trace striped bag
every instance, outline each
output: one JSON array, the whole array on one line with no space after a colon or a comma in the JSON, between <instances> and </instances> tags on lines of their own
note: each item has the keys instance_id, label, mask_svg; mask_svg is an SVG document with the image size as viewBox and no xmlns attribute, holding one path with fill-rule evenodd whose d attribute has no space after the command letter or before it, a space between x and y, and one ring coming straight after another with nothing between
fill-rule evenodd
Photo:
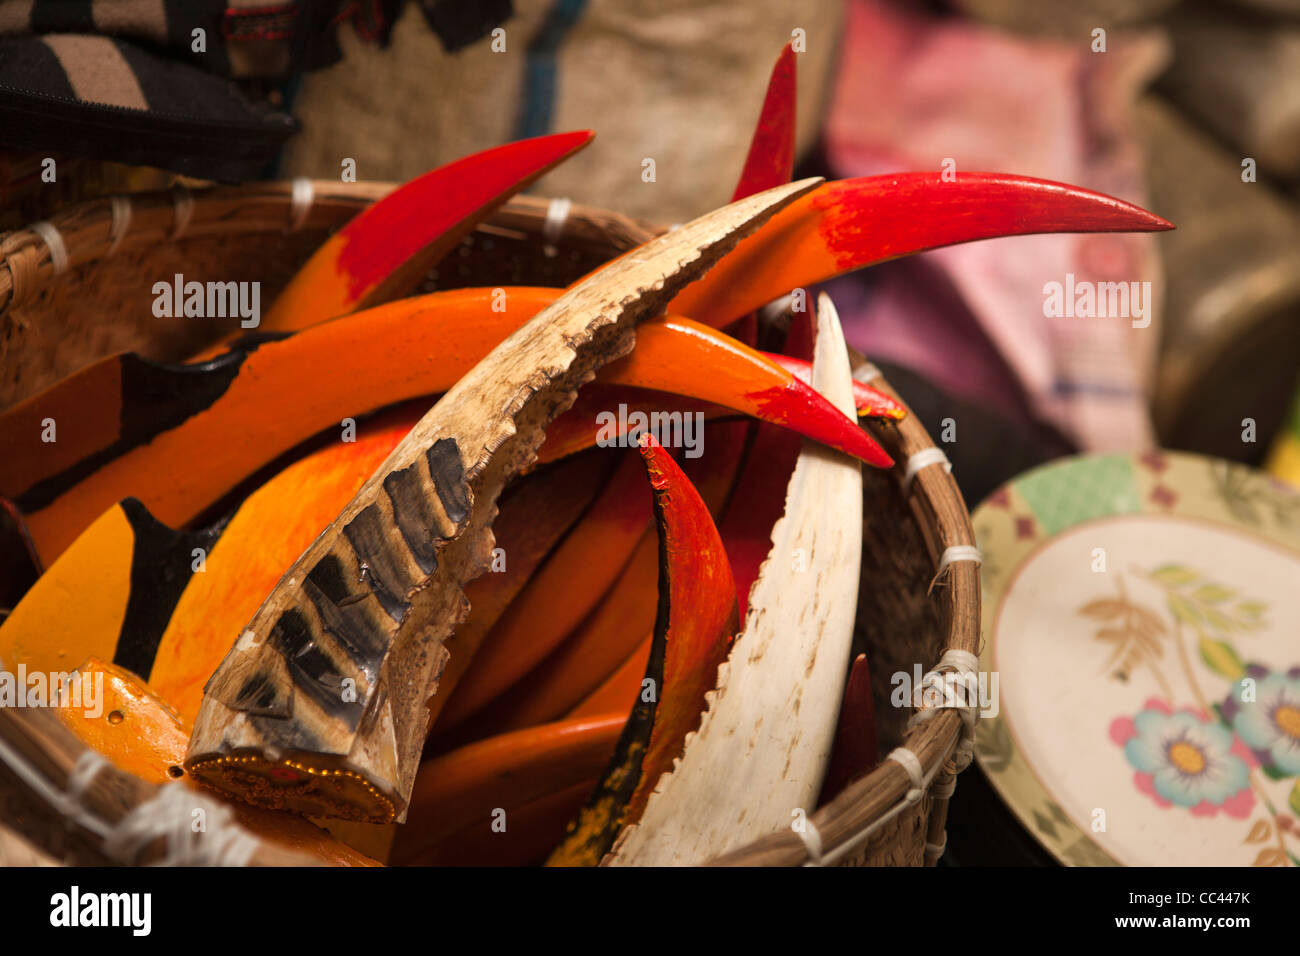
<instances>
[{"instance_id":1,"label":"striped bag","mask_svg":"<svg viewBox=\"0 0 1300 956\"><path fill-rule=\"evenodd\" d=\"M155 166L201 178L233 182L257 176L296 128L292 119L268 101L269 82L335 62L340 57L334 36L342 3L337 0L310 0L252 5L252 0L0 0L0 147L37 153L93 157L132 165Z\"/></svg>"}]
</instances>

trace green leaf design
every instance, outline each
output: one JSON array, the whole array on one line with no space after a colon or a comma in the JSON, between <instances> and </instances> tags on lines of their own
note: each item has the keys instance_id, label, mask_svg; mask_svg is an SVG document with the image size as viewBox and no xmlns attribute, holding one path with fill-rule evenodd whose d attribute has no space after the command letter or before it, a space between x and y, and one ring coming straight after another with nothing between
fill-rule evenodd
<instances>
[{"instance_id":1,"label":"green leaf design","mask_svg":"<svg viewBox=\"0 0 1300 956\"><path fill-rule=\"evenodd\" d=\"M1210 630L1222 635L1256 631L1267 626L1260 616L1267 610L1267 605L1257 600L1238 600L1238 592L1234 589L1205 578L1196 570L1180 564L1166 564L1149 573L1151 579L1165 590L1170 611L1177 620L1200 631Z\"/></svg>"},{"instance_id":2,"label":"green leaf design","mask_svg":"<svg viewBox=\"0 0 1300 956\"><path fill-rule=\"evenodd\" d=\"M1237 629L1236 624L1226 616L1213 608L1198 608L1207 621L1212 627L1221 632L1229 633Z\"/></svg>"},{"instance_id":3,"label":"green leaf design","mask_svg":"<svg viewBox=\"0 0 1300 956\"><path fill-rule=\"evenodd\" d=\"M1201 637L1199 644L1199 649L1202 659L1211 670L1231 680L1238 680L1245 672L1245 666L1232 647L1225 642L1212 640L1206 637Z\"/></svg>"},{"instance_id":4,"label":"green leaf design","mask_svg":"<svg viewBox=\"0 0 1300 956\"><path fill-rule=\"evenodd\" d=\"M1193 593L1193 597L1197 600L1204 603L1215 604L1221 603L1234 597L1236 592L1217 584L1207 583L1196 589Z\"/></svg>"},{"instance_id":5,"label":"green leaf design","mask_svg":"<svg viewBox=\"0 0 1300 956\"><path fill-rule=\"evenodd\" d=\"M1198 610L1191 602L1176 594L1169 594L1168 599L1169 607L1175 618L1184 623L1194 626L1200 626L1202 619Z\"/></svg>"},{"instance_id":6,"label":"green leaf design","mask_svg":"<svg viewBox=\"0 0 1300 956\"><path fill-rule=\"evenodd\" d=\"M1300 781L1297 781L1291 790L1288 801L1290 808L1298 815L1300 815Z\"/></svg>"},{"instance_id":7,"label":"green leaf design","mask_svg":"<svg viewBox=\"0 0 1300 956\"><path fill-rule=\"evenodd\" d=\"M1171 587L1183 587L1196 581L1199 577L1197 572L1184 566L1176 564L1166 564L1152 571L1152 577L1164 584Z\"/></svg>"}]
</instances>

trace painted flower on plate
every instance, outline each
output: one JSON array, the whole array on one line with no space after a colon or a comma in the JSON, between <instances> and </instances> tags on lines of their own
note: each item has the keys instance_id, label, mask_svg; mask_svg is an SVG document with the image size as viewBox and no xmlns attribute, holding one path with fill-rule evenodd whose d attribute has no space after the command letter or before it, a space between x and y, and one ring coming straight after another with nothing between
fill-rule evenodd
<instances>
[{"instance_id":1,"label":"painted flower on plate","mask_svg":"<svg viewBox=\"0 0 1300 956\"><path fill-rule=\"evenodd\" d=\"M1223 717L1251 750L1261 765L1280 777L1300 776L1300 667L1294 667L1285 672L1272 671L1257 665L1247 667L1245 676L1235 683L1231 692L1220 708Z\"/></svg>"},{"instance_id":2,"label":"painted flower on plate","mask_svg":"<svg viewBox=\"0 0 1300 956\"><path fill-rule=\"evenodd\" d=\"M1212 816L1221 812L1232 818L1246 818L1254 807L1255 797L1250 788L1248 754L1227 728L1208 716L1189 709L1174 711L1163 701L1152 698L1135 718L1117 718L1110 727L1111 738L1124 748L1125 757L1134 768L1136 786L1163 807L1176 806L1187 808L1196 816Z\"/></svg>"}]
</instances>

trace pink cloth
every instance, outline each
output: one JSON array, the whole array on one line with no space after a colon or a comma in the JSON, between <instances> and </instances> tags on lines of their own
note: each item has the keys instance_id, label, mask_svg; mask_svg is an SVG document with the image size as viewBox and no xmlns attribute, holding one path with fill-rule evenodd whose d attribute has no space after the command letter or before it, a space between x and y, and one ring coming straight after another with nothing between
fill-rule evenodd
<instances>
[{"instance_id":1,"label":"pink cloth","mask_svg":"<svg viewBox=\"0 0 1300 956\"><path fill-rule=\"evenodd\" d=\"M1156 357L1161 276L1155 240L1150 234L1021 236L972 243L930 253L904 267L885 265L861 310L842 310L851 344L870 354L908 364L952 392L1007 408L1029 397L1029 412L1056 425L1084 449L1146 449L1154 440L1144 394ZM837 176L859 176L918 169L941 169L948 158L962 171L999 171L1062 181L1144 204L1142 154L1128 126L1131 103L1166 60L1166 45L1160 33L1110 33L1107 52L1092 53L1088 36L1072 43L1013 35L966 21L908 14L878 0L855 0L850 5L840 68L827 126L828 158ZM1150 326L1134 329L1130 317L1052 318L1044 316L1044 284L1065 281L1070 272L1077 282L1150 282L1155 301ZM991 342L998 357L978 340Z\"/></svg>"}]
</instances>

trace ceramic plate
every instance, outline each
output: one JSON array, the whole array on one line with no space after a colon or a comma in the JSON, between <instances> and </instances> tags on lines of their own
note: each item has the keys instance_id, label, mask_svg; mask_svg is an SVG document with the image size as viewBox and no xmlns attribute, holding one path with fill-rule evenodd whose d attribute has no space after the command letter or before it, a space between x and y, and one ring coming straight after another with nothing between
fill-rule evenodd
<instances>
[{"instance_id":1,"label":"ceramic plate","mask_svg":"<svg viewBox=\"0 0 1300 956\"><path fill-rule=\"evenodd\" d=\"M1029 472L997 491L976 512L972 521L985 558L982 570L985 647L980 661L991 691L976 736L976 756L999 793L1030 831L1064 864L1300 866L1300 495L1263 474L1239 465L1179 453L1073 457Z\"/></svg>"}]
</instances>

